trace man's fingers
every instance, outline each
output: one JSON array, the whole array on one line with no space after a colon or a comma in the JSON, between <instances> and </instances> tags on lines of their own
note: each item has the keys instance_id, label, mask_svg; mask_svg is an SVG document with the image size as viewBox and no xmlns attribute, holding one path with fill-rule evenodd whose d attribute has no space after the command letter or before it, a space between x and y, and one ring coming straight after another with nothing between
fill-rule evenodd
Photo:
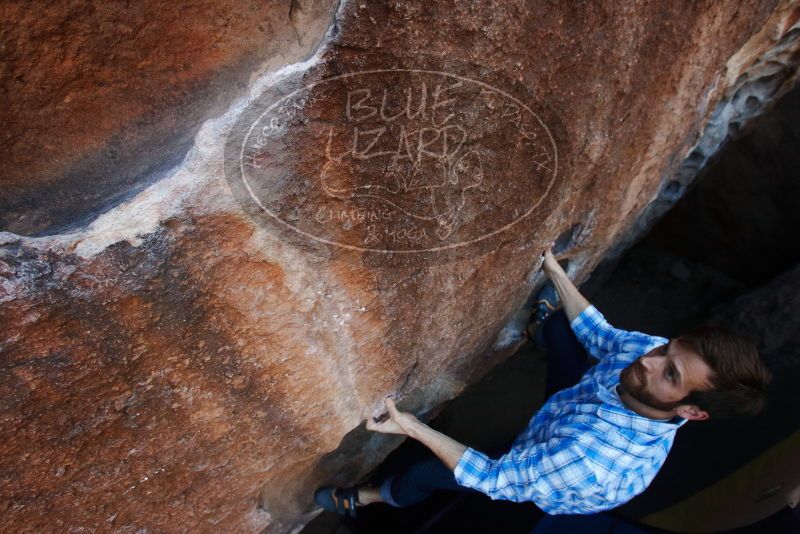
<instances>
[{"instance_id":1,"label":"man's fingers","mask_svg":"<svg viewBox=\"0 0 800 534\"><path fill-rule=\"evenodd\" d=\"M401 422L407 416L396 408L393 398L387 397L383 400L388 411L377 418L369 418L366 423L366 429L383 433L406 434L402 426Z\"/></svg>"},{"instance_id":2,"label":"man's fingers","mask_svg":"<svg viewBox=\"0 0 800 534\"><path fill-rule=\"evenodd\" d=\"M387 396L384 401L388 413L384 413L377 417L373 417L367 418L366 427L369 430L375 430L379 431L383 428L385 423L391 419L398 412L391 398Z\"/></svg>"},{"instance_id":3,"label":"man's fingers","mask_svg":"<svg viewBox=\"0 0 800 534\"><path fill-rule=\"evenodd\" d=\"M377 417L372 418L373 423L379 424L384 422L390 419L390 414L387 412L383 413Z\"/></svg>"},{"instance_id":4,"label":"man's fingers","mask_svg":"<svg viewBox=\"0 0 800 534\"><path fill-rule=\"evenodd\" d=\"M385 421L381 421L377 422L371 419L370 418L367 422L366 427L369 430L378 431L384 427Z\"/></svg>"},{"instance_id":5,"label":"man's fingers","mask_svg":"<svg viewBox=\"0 0 800 534\"><path fill-rule=\"evenodd\" d=\"M385 404L391 416L395 416L398 412L393 400L391 397L386 397L385 400Z\"/></svg>"}]
</instances>

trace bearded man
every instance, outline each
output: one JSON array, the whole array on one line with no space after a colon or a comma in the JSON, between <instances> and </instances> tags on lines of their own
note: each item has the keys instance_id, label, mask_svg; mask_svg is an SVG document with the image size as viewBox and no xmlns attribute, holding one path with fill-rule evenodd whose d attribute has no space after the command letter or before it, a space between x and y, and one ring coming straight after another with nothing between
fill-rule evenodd
<instances>
[{"instance_id":1,"label":"bearded man","mask_svg":"<svg viewBox=\"0 0 800 534\"><path fill-rule=\"evenodd\" d=\"M751 341L723 328L702 327L671 339L611 327L600 312L581 295L548 248L544 251L543 269L551 282L552 297L540 298L541 337L548 352L547 400L504 455L494 459L433 429L409 413L399 411L390 397L385 399L389 417L382 422L368 421L369 430L410 436L427 446L435 455L383 480L379 485L342 488L327 486L315 491L314 502L328 510L355 516L356 507L381 501L400 508L422 501L436 490L478 491L498 500L531 501L548 514L591 514L620 506L645 490L665 462L678 429L687 422L756 414L763 407L770 374ZM544 318L547 310L552 309L556 290L564 308ZM592 366L588 355L599 361Z\"/></svg>"}]
</instances>

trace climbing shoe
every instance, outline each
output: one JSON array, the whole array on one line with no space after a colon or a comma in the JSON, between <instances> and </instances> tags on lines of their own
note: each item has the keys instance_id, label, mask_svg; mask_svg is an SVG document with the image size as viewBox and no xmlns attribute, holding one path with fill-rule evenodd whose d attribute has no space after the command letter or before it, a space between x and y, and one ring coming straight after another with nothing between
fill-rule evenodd
<instances>
[{"instance_id":1,"label":"climbing shoe","mask_svg":"<svg viewBox=\"0 0 800 534\"><path fill-rule=\"evenodd\" d=\"M533 304L533 308L528 320L528 323L525 332L527 337L536 345L543 346L543 341L541 337L541 325L555 310L558 304L559 300L557 292L554 286L548 281L539 291L536 295Z\"/></svg>"},{"instance_id":2,"label":"climbing shoe","mask_svg":"<svg viewBox=\"0 0 800 534\"><path fill-rule=\"evenodd\" d=\"M342 488L331 486L325 486L316 490L314 494L314 502L325 510L338 513L345 516L356 517L356 504L358 504L358 488L354 486L346 488Z\"/></svg>"}]
</instances>

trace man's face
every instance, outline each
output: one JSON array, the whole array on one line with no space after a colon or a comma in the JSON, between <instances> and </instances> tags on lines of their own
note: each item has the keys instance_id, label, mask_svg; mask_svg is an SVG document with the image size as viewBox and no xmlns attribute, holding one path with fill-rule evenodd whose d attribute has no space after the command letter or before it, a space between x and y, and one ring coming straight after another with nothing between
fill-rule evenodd
<instances>
[{"instance_id":1,"label":"man's face","mask_svg":"<svg viewBox=\"0 0 800 534\"><path fill-rule=\"evenodd\" d=\"M701 357L678 340L673 338L668 344L655 348L639 358L623 370L620 377L620 386L631 396L646 405L659 410L671 411L681 405L681 401L693 390L707 390L711 388L710 383L711 370Z\"/></svg>"}]
</instances>

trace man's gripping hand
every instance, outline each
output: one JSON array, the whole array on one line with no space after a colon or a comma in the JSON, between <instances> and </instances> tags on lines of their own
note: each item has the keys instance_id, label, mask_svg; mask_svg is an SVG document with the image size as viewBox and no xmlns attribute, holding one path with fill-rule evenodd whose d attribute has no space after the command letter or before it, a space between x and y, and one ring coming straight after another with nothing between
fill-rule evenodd
<instances>
[{"instance_id":1,"label":"man's gripping hand","mask_svg":"<svg viewBox=\"0 0 800 534\"><path fill-rule=\"evenodd\" d=\"M562 268L553 255L552 250L553 242L543 251L543 256L544 260L542 265L542 269L549 279L553 279L554 275L565 274Z\"/></svg>"},{"instance_id":2,"label":"man's gripping hand","mask_svg":"<svg viewBox=\"0 0 800 534\"><path fill-rule=\"evenodd\" d=\"M409 413L399 411L390 397L386 397L384 401L388 412L388 418L380 422L376 422L371 417L367 421L366 428L369 430L385 433L405 435L409 435L415 425L419 423L418 419L413 415Z\"/></svg>"},{"instance_id":3,"label":"man's gripping hand","mask_svg":"<svg viewBox=\"0 0 800 534\"><path fill-rule=\"evenodd\" d=\"M384 401L389 415L388 419L378 423L371 419L367 420L367 429L379 432L386 433L405 435L417 440L429 448L450 469L454 470L468 447L438 431L431 428L417 419L413 414L398 411L393 400L387 396Z\"/></svg>"},{"instance_id":4,"label":"man's gripping hand","mask_svg":"<svg viewBox=\"0 0 800 534\"><path fill-rule=\"evenodd\" d=\"M591 305L573 284L564 270L559 264L553 255L552 250L552 243L543 251L543 258L542 269L553 285L558 293L564 308L565 313L569 322L572 322L584 310Z\"/></svg>"}]
</instances>

